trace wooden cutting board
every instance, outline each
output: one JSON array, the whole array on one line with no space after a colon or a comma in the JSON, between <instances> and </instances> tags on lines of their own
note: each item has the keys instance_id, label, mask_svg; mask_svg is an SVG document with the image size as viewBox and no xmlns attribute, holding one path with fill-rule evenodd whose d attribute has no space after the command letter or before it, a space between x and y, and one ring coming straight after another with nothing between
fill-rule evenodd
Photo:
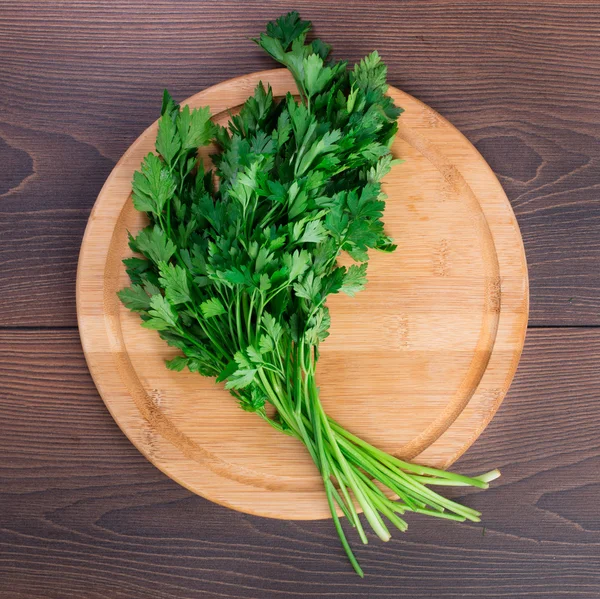
<instances>
[{"instance_id":1,"label":"wooden cutting board","mask_svg":"<svg viewBox=\"0 0 600 599\"><path fill-rule=\"evenodd\" d=\"M367 289L353 298L334 295L329 302L332 318L331 335L322 346L318 380L325 409L348 429L389 452L439 467L447 467L474 442L497 410L511 383L523 347L528 315L528 282L524 249L515 216L501 186L484 159L457 129L421 102L395 88L389 88L395 102L405 109L392 153L406 160L385 178L384 189L388 196L384 223L399 246L395 254L373 254L369 268ZM114 419L137 448L157 467L190 490L223 505L257 515L291 519L327 518L329 513L320 478L301 443L274 430L256 416L241 410L222 386L197 374L168 372L162 361L176 354L154 332L141 328L139 318L122 307L115 293L129 283L121 259L132 254L127 245L127 231L136 232L145 222L130 200L131 178L146 153L153 150L157 127L156 122L143 133L119 161L99 194L83 239L77 275L77 310L83 349L96 386ZM287 70L277 69L228 80L186 100L191 107L209 105L216 120L223 124L251 93L259 80L270 83L277 97L296 89Z\"/></svg>"}]
</instances>

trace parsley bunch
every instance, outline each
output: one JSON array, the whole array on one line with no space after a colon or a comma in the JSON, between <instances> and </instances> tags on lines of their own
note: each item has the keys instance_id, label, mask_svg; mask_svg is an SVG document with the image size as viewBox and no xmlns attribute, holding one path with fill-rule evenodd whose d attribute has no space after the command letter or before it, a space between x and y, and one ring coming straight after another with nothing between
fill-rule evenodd
<instances>
[{"instance_id":1,"label":"parsley bunch","mask_svg":"<svg viewBox=\"0 0 600 599\"><path fill-rule=\"evenodd\" d=\"M267 31L254 41L293 73L301 101L290 94L279 100L261 82L226 128L211 123L209 109L180 108L165 91L154 154L148 154L133 179L133 205L148 215L151 224L130 239L130 248L140 256L124 260L132 285L118 293L125 307L140 314L143 327L155 330L170 345L180 349L181 355L167 362L167 368L178 371L185 369L223 381L243 409L253 412L280 431L303 442L320 472L333 520L345 550L357 573L363 574L349 546L338 515L340 510L365 544L367 539L358 511L362 511L369 526L384 541L391 537L385 520L403 531L408 527L401 515L410 511L458 521L478 521L479 513L431 491L429 485L469 485L485 489L498 471L473 478L408 463L377 449L349 432L324 413L315 379L320 344L328 335L330 317L326 302L328 295L342 292L352 296L365 286L369 250L394 251L393 241L385 234L382 219L385 201L380 182L394 163L389 150L401 111L386 94L386 68L375 51L349 70L346 62L328 60L331 47L319 40L306 41L310 25L293 12L267 25ZM221 151L212 157L214 172L197 163L197 148L215 141ZM336 261L343 251L356 262L347 269ZM275 417L267 415L266 403L275 407Z\"/></svg>"}]
</instances>

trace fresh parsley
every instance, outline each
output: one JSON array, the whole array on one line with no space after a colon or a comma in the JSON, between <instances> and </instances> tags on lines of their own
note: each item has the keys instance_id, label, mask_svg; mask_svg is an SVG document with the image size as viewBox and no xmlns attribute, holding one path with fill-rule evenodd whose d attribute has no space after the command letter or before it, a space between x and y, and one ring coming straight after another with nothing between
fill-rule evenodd
<instances>
[{"instance_id":1,"label":"fresh parsley","mask_svg":"<svg viewBox=\"0 0 600 599\"><path fill-rule=\"evenodd\" d=\"M277 100L270 87L260 84L225 128L211 123L209 109L180 108L165 91L154 154L148 154L133 178L133 205L148 216L151 224L129 240L131 249L140 256L124 260L132 285L118 294L124 305L141 316L142 326L154 330L182 354L166 363L173 371L189 370L222 381L243 409L253 412L275 428L302 441L320 472L334 522L344 548L357 573L363 575L346 539L337 511L341 510L364 543L368 542L358 511L362 510L369 526L383 541L390 538L388 523L405 531L404 512L416 512L447 519L479 521L479 513L431 491L429 485L468 485L484 488L498 475L497 471L473 478L408 463L377 449L349 432L324 413L315 379L319 344L329 335L330 317L326 302L329 295L341 292L353 296L366 286L369 250L395 251L394 243L385 233L382 219L385 203L380 181L396 163L389 150L401 111L386 94L386 66L375 51L350 69L345 61L329 60L330 46L319 40L306 40L311 25L292 12L270 23L255 42L290 71L298 87L300 102L291 94ZM215 141L219 150L212 158L219 186L213 186L213 174L197 162L197 148ZM346 253L357 263L347 268L337 263L341 253ZM275 407L275 417L267 415L266 403Z\"/></svg>"}]
</instances>

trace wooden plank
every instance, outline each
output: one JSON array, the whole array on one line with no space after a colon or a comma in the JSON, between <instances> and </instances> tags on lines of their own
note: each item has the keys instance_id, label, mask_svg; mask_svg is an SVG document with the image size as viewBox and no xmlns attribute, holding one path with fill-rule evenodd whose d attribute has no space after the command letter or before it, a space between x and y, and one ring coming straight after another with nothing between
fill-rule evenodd
<instances>
[{"instance_id":1,"label":"wooden plank","mask_svg":"<svg viewBox=\"0 0 600 599\"><path fill-rule=\"evenodd\" d=\"M594 329L531 330L515 384L491 425L458 465L468 474L498 466L504 475L489 491L464 493L463 501L485 513L482 525L459 525L412 517L409 531L384 545L374 538L369 546L356 549L368 576L362 581L353 575L329 521L288 522L255 517L228 510L189 493L152 467L129 443L111 419L95 391L83 359L76 331L1 331L0 336L0 431L0 598L46 599L124 597L128 599L333 597L487 598L507 597L592 598L600 594L600 535L597 507L600 442L596 429L600 417L599 386L600 330Z\"/></svg>"},{"instance_id":2,"label":"wooden plank","mask_svg":"<svg viewBox=\"0 0 600 599\"><path fill-rule=\"evenodd\" d=\"M595 2L486 2L410 1L398 6L383 2L328 4L309 2L260 2L178 3L155 0L144 3L143 9L124 0L62 3L5 0L0 9L0 72L4 104L0 117L0 158L4 166L0 174L0 235L3 241L0 257L0 326L71 326L75 325L74 274L82 233L94 200L112 165L145 127L156 118L163 86L182 99L223 79L273 66L271 61L247 39L261 31L268 19L294 7L316 24L316 32L334 45L336 54L354 60L377 47L389 65L391 82L439 111L468 136L498 174L512 202L523 233L530 269L533 325L600 324L600 302L598 168L600 158L599 49L600 12Z\"/></svg>"}]
</instances>

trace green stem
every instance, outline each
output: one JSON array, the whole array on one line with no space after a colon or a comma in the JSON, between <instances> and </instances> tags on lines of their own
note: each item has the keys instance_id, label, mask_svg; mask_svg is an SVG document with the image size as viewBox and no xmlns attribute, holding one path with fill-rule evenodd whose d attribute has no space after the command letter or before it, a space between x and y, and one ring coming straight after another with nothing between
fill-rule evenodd
<instances>
[{"instance_id":1,"label":"green stem","mask_svg":"<svg viewBox=\"0 0 600 599\"><path fill-rule=\"evenodd\" d=\"M329 464L325 454L323 442L323 437L320 431L320 422L318 418L315 422L315 435L319 459L317 464L320 468L326 493L328 503L335 527L343 547L354 569L360 577L364 577L364 574L351 549L341 525L334 502L332 490L333 485L330 479Z\"/></svg>"},{"instance_id":2,"label":"green stem","mask_svg":"<svg viewBox=\"0 0 600 599\"><path fill-rule=\"evenodd\" d=\"M241 307L241 299L239 293L236 297L236 319L238 338L240 350L245 347L242 330Z\"/></svg>"},{"instance_id":3,"label":"green stem","mask_svg":"<svg viewBox=\"0 0 600 599\"><path fill-rule=\"evenodd\" d=\"M433 507L437 507L441 511L446 508L475 522L479 521L480 513L476 511L452 501L434 492L418 482L413 480L411 476L398 469L394 470L388 469L386 474L399 485L407 490L411 495ZM373 458L363 453L363 458L367 464L371 466L376 472L382 472L381 467ZM345 441L344 446L347 446L348 441Z\"/></svg>"},{"instance_id":4,"label":"green stem","mask_svg":"<svg viewBox=\"0 0 600 599\"><path fill-rule=\"evenodd\" d=\"M489 488L488 483L483 479L479 477L473 478L442 470L410 463L404 461L378 449L356 436L349 432L334 421L330 420L332 428L341 435L345 437L353 443L362 447L375 457L384 461L395 465L404 470L421 475L428 474L436 477L463 482L467 485L485 489Z\"/></svg>"},{"instance_id":5,"label":"green stem","mask_svg":"<svg viewBox=\"0 0 600 599\"><path fill-rule=\"evenodd\" d=\"M298 421L289 414L285 405L280 400L278 396L273 389L263 369L259 367L258 372L262 388L269 399L285 422L295 433L297 437L301 438L298 427Z\"/></svg>"},{"instance_id":6,"label":"green stem","mask_svg":"<svg viewBox=\"0 0 600 599\"><path fill-rule=\"evenodd\" d=\"M346 516L356 529L363 544L368 544L368 540L361 523L353 501L346 486L343 474L338 470L330 453L327 453L327 458L331 472L337 481L347 506L348 513Z\"/></svg>"},{"instance_id":7,"label":"green stem","mask_svg":"<svg viewBox=\"0 0 600 599\"><path fill-rule=\"evenodd\" d=\"M335 527L345 552L355 571L363 579L364 574L350 547L340 522L334 503L330 485L325 484L326 495L329 507L331 512Z\"/></svg>"},{"instance_id":8,"label":"green stem","mask_svg":"<svg viewBox=\"0 0 600 599\"><path fill-rule=\"evenodd\" d=\"M312 403L311 404L315 413L315 423L319 421L323 424L323 429L332 446L335 457L351 488L369 523L377 535L384 541L389 540L390 534L377 512L368 501L357 479L349 466L338 445L335 437L330 427L328 419L324 413L314 383L314 377L310 376L311 383L310 387Z\"/></svg>"},{"instance_id":9,"label":"green stem","mask_svg":"<svg viewBox=\"0 0 600 599\"><path fill-rule=\"evenodd\" d=\"M248 335L248 339L251 344L255 337L253 333L252 320L252 315L254 307L254 302L255 292L253 290L252 295L249 299L249 307L246 316L246 324Z\"/></svg>"}]
</instances>

